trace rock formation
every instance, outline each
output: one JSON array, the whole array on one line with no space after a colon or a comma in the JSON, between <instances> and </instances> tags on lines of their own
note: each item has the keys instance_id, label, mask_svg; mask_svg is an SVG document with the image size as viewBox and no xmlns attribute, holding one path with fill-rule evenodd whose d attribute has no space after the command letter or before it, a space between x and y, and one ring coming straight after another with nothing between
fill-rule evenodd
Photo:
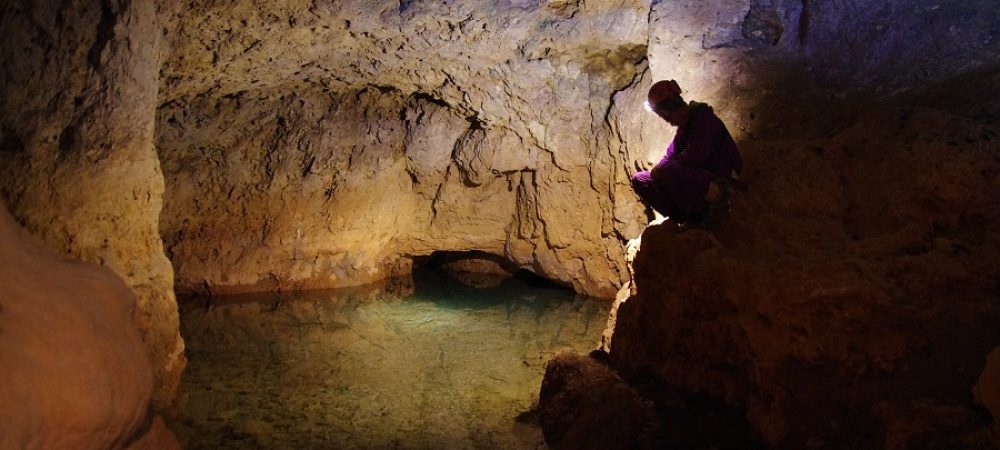
<instances>
[{"instance_id":1,"label":"rock formation","mask_svg":"<svg viewBox=\"0 0 1000 450\"><path fill-rule=\"evenodd\" d=\"M627 380L654 378L658 386L719 399L738 409L767 444L786 448L911 447L918 442L935 442L948 447L979 448L984 445L983 423L971 405L967 390L977 382L986 355L1000 340L1000 306L996 292L1000 265L1000 235L989 225L1000 219L996 123L1000 86L995 75L971 75L956 82L972 92L947 97L946 92L961 92L952 81L885 102L894 105L863 108L851 125L824 138L742 141L747 163L743 181L747 190L739 195L730 219L715 230L678 233L669 222L647 228L632 262L633 276L626 296L615 306L605 344L612 367ZM978 390L989 392L988 368Z\"/></svg>"},{"instance_id":2,"label":"rock formation","mask_svg":"<svg viewBox=\"0 0 1000 450\"><path fill-rule=\"evenodd\" d=\"M1000 115L996 45L983 48L983 60L945 44L943 20L978 44L996 39L995 29L978 22L958 26L958 17L986 6L977 2L944 8L893 2L865 14L802 1L798 8L809 8L809 30L795 32L786 9L763 15L754 1L745 15L734 12L730 39L716 38L727 15L702 2L664 2L654 5L650 23L671 24L651 30L650 67L656 79L680 69L691 86L714 85L727 121L742 134L745 191L738 196L731 218L716 230L678 233L669 222L645 229L628 294L613 313L606 342L610 366L633 385L655 386L640 393L651 399L657 390L675 390L716 399L741 412L763 444L785 448L909 448L928 443L950 448L984 448L990 439L968 393L979 377L986 354L1000 341L1000 302L996 293L1000 270L1000 236L990 225L1000 219L996 120ZM873 29L867 39L821 50L813 40L828 34L860 13ZM783 84L825 101L822 116L811 116L798 92L773 91ZM836 62L851 56L868 55L862 70ZM921 69L928 78L920 84L903 62ZM915 11L901 25L890 18L892 12ZM687 36L698 33L704 37L701 50ZM792 37L769 30L793 30ZM786 72L773 69L795 62ZM879 97L876 104L861 97ZM746 32L765 23L766 29Z\"/></svg>"},{"instance_id":3,"label":"rock formation","mask_svg":"<svg viewBox=\"0 0 1000 450\"><path fill-rule=\"evenodd\" d=\"M106 268L91 264L80 263L54 253L18 227L4 205L0 202L0 273L4 273L4 282L0 284L0 367L0 423L4 424L0 438L0 448L79 449L127 448L132 449L163 449L180 448L176 440L159 418L150 416L150 404L153 391L153 371L138 328L139 313L134 295L119 277Z\"/></svg>"},{"instance_id":4,"label":"rock formation","mask_svg":"<svg viewBox=\"0 0 1000 450\"><path fill-rule=\"evenodd\" d=\"M170 35L171 51L164 65L156 134L168 186L161 230L176 271L179 290L229 291L338 286L363 283L408 271L411 259L437 251L481 251L505 257L516 264L595 296L611 297L625 278L621 244L646 222L634 197L627 190L627 170L637 159L612 146L606 119L615 92L638 79L645 55L647 6L642 2L402 2L290 2L276 9L253 0L234 3L197 2L180 14Z\"/></svg>"},{"instance_id":5,"label":"rock formation","mask_svg":"<svg viewBox=\"0 0 1000 450\"><path fill-rule=\"evenodd\" d=\"M655 377L661 384L722 400L740 410L766 443L781 447L856 448L861 447L908 448L923 440L951 447L976 448L983 445L982 424L969 401L968 389L977 382L985 356L1000 340L1000 307L995 289L1000 269L1000 235L988 225L1000 219L1000 165L994 144L996 104L986 113L965 106L966 116L927 107L877 107L866 110L853 125L824 139L743 142L748 158L744 177L747 191L739 195L730 219L712 232L696 230L680 233L668 222L647 228L633 263L631 294L613 314L609 364L626 379Z\"/></svg>"},{"instance_id":6,"label":"rock formation","mask_svg":"<svg viewBox=\"0 0 1000 450\"><path fill-rule=\"evenodd\" d=\"M154 400L163 407L173 399L185 362L178 324L171 266L164 254L157 220L162 202L163 180L153 142L159 60L160 27L155 5L151 1L75 2L15 2L2 6L0 57L6 69L0 75L0 192L18 221L55 251L109 267L125 280L138 299L140 326L152 360L157 388Z\"/></svg>"},{"instance_id":7,"label":"rock formation","mask_svg":"<svg viewBox=\"0 0 1000 450\"><path fill-rule=\"evenodd\" d=\"M987 408L993 417L993 437L995 445L1000 446L1000 346L991 352L987 358L986 365L974 389L974 395L977 402Z\"/></svg>"},{"instance_id":8,"label":"rock formation","mask_svg":"<svg viewBox=\"0 0 1000 450\"><path fill-rule=\"evenodd\" d=\"M980 70L993 68L1000 57L1000 46L996 45L998 12L993 3L979 0L957 3L926 2L911 0L888 0L875 5L854 0L842 2L821 2L806 0L744 0L721 2L683 0L652 2L650 9L648 51L649 65L654 79L673 78L696 99L713 104L738 140L777 137L825 136L854 119L839 106L902 92L935 80L945 80Z\"/></svg>"},{"instance_id":9,"label":"rock formation","mask_svg":"<svg viewBox=\"0 0 1000 450\"><path fill-rule=\"evenodd\" d=\"M609 363L626 378L649 369L678 386L746 410L750 423L771 443L824 439L846 427L879 424L894 433L884 441L903 446L923 433L955 432L970 420L941 430L919 424L966 410L952 401L971 387L986 351L996 344L997 240L991 225L997 219L998 13L994 0L954 2L758 0L706 1L512 0L480 2L290 0L285 2L196 0L180 4L150 0L17 2L1 6L0 193L16 220L53 250L113 269L137 296L141 332L152 361L159 409L171 403L185 363L173 287L183 291L225 292L347 286L408 272L414 261L438 251L485 252L586 293L611 298L626 281L632 294L616 314ZM629 175L657 160L671 132L640 109L651 80L677 78L689 99L712 103L745 149L749 191L740 198L732 220L714 233L675 234L649 229L632 278L626 264L626 241L639 235L649 218L628 186ZM908 380L926 392L873 405L849 399L834 406L863 408L856 424L791 422L823 389L881 388L880 377ZM804 378L817 378L813 393L797 393ZM832 408L810 416L823 421L837 415ZM928 355L944 358L939 366L918 363Z\"/></svg>"},{"instance_id":10,"label":"rock formation","mask_svg":"<svg viewBox=\"0 0 1000 450\"><path fill-rule=\"evenodd\" d=\"M481 252L438 252L430 256L429 261L423 263L431 268L439 270L448 276L467 286L483 288L500 286L504 281L524 272L511 262L499 256Z\"/></svg>"},{"instance_id":11,"label":"rock formation","mask_svg":"<svg viewBox=\"0 0 1000 450\"><path fill-rule=\"evenodd\" d=\"M597 449L620 448L652 449L657 448L651 437L656 426L650 402L645 400L606 366L594 360L574 353L561 353L548 362L540 393L540 417L547 443L554 449Z\"/></svg>"}]
</instances>

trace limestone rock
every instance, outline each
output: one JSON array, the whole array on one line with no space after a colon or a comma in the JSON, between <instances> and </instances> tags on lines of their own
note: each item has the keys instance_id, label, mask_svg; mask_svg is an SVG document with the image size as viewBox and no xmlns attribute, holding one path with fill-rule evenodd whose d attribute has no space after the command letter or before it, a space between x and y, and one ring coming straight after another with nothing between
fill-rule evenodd
<instances>
[{"instance_id":1,"label":"limestone rock","mask_svg":"<svg viewBox=\"0 0 1000 450\"><path fill-rule=\"evenodd\" d=\"M177 273L178 289L225 291L341 286L367 282L408 271L410 259L437 251L482 251L503 257L588 294L610 297L623 278L621 260L607 258L621 251L620 236L602 209L611 207L608 192L627 186L626 155L608 151L592 156L552 161L553 146L539 146L531 133L519 135L518 123L488 116L462 117L464 108L424 94L409 94L393 89L368 89L338 95L305 85L293 95L280 90L178 100L160 107L157 131L168 186L161 231ZM559 131L580 138L588 133L575 129L592 120L586 108L558 112L582 119L560 119L576 128ZM589 138L566 147L574 152L592 145ZM639 206L634 197L622 194L621 201L636 210ZM618 219L627 224L638 216L622 214Z\"/></svg>"},{"instance_id":2,"label":"limestone rock","mask_svg":"<svg viewBox=\"0 0 1000 450\"><path fill-rule=\"evenodd\" d=\"M154 420L149 431L128 446L126 450L180 450L183 448L174 433L170 431L161 417L157 416Z\"/></svg>"},{"instance_id":3,"label":"limestone rock","mask_svg":"<svg viewBox=\"0 0 1000 450\"><path fill-rule=\"evenodd\" d=\"M479 288L496 287L512 277L519 271L518 267L509 261L492 255L474 252L472 253L447 253L434 257L431 263L452 278L466 285Z\"/></svg>"},{"instance_id":4,"label":"limestone rock","mask_svg":"<svg viewBox=\"0 0 1000 450\"><path fill-rule=\"evenodd\" d=\"M410 2L288 2L278 7L245 0L225 6L200 1L177 13L167 37L169 56L164 63L157 139L164 161L167 185L162 232L182 290L228 291L342 286L370 281L408 271L408 260L437 251L485 250L589 294L611 298L624 277L621 257L620 227L638 234L637 203L627 192L627 154L612 151L601 120L616 91L634 83L645 52L647 4L640 2L540 4L536 2L462 3ZM615 224L606 213L615 203L622 205Z\"/></svg>"},{"instance_id":5,"label":"limestone rock","mask_svg":"<svg viewBox=\"0 0 1000 450\"><path fill-rule=\"evenodd\" d=\"M0 194L18 221L55 251L112 268L137 295L141 331L152 358L157 387L154 399L159 407L165 407L173 398L185 365L174 296L172 268L165 256L157 228L164 184L153 142L159 60L159 23L154 1L123 1L103 6L95 2L75 1L71 2L14 2L4 6L0 58L7 68L0 77Z\"/></svg>"},{"instance_id":6,"label":"limestone rock","mask_svg":"<svg viewBox=\"0 0 1000 450\"><path fill-rule=\"evenodd\" d=\"M539 398L539 412L546 441L552 449L632 449L655 448L651 435L653 415L650 405L605 365L585 356L570 352L565 352L557 355L547 363Z\"/></svg>"},{"instance_id":7,"label":"limestone rock","mask_svg":"<svg viewBox=\"0 0 1000 450\"><path fill-rule=\"evenodd\" d=\"M0 420L3 424L0 449L99 449L118 448L144 434L144 421L148 418L153 387L153 371L139 329L140 318L135 297L124 282L108 268L78 262L53 253L21 229L0 202L0 270L4 275L4 282L0 284L0 367ZM164 443L173 437L158 418L156 433Z\"/></svg>"},{"instance_id":8,"label":"limestone rock","mask_svg":"<svg viewBox=\"0 0 1000 450\"><path fill-rule=\"evenodd\" d=\"M788 1L672 2L428 2L292 1L277 5L245 0L233 3L194 2L168 14L157 136L168 184L163 230L182 290L229 291L334 286L365 282L408 270L407 260L437 250L484 250L590 294L611 297L627 276L623 261L624 242L637 236L648 219L628 185L628 176L658 160L671 132L639 108L652 79L677 78L693 98L714 104L738 137L816 133L844 120L840 114L816 114L804 105L837 100L841 88L860 95L914 86L919 81L889 65L870 65L860 73L844 56L865 53L874 61L918 65L937 80L1000 59L990 46L951 44L956 36L994 38L973 25L947 28L937 22L965 15L987 24L997 14L986 0L904 13L910 2L899 0L871 10ZM902 21L900 32L878 27L891 17ZM911 37L933 48L929 54L910 47ZM906 30L932 24L920 37ZM828 37L833 32L851 35L847 41Z\"/></svg>"},{"instance_id":9,"label":"limestone rock","mask_svg":"<svg viewBox=\"0 0 1000 450\"><path fill-rule=\"evenodd\" d=\"M978 163L992 148L989 103L995 104L998 10L992 0L921 4L908 0L891 0L867 9L850 2L758 1L553 1L441 2L377 0L193 1L18 2L3 6L1 57L7 68L0 77L0 193L19 222L55 250L110 267L137 293L144 337L154 364L157 406L169 404L185 364L173 292L174 275L180 290L218 292L340 286L363 283L410 271L413 260L437 251L484 251L589 294L610 298L629 277L624 248L649 219L627 184L630 175L655 163L672 134L639 107L652 79L677 78L690 99L712 103L762 171L745 215L755 216L749 227L733 231L762 240L747 253L774 251L788 258L766 264L794 282L801 253L810 255L803 271L824 279L820 290L799 293L818 302L858 297L863 305L842 313L874 313L899 302L890 285L934 293L956 279L972 279L979 290L992 259L978 257L979 234L992 212L994 167ZM858 122L859 101L906 91L922 105L952 113L941 123L921 109L910 115L928 129L958 126L952 139L923 133L906 115L889 112L863 116L886 127L856 126L828 144L831 133ZM723 235L718 242L691 242L694 248L724 254L732 246ZM911 152L892 144L907 137L898 130L918 133ZM856 356L846 343L841 356L866 366L873 355ZM920 86L951 79L955 88L935 92ZM915 182L873 186L872 180L892 176ZM905 354L914 346L908 340L883 342ZM883 157L875 142L890 142L893 157ZM943 162L932 157L939 147L949 156ZM734 265L755 260L738 252ZM834 261L839 269L826 273L824 262Z\"/></svg>"},{"instance_id":10,"label":"limestone rock","mask_svg":"<svg viewBox=\"0 0 1000 450\"><path fill-rule=\"evenodd\" d=\"M1000 346L989 354L986 361L986 365L973 391L977 402L987 408L992 415L994 424L993 429L994 440L996 444L1000 444Z\"/></svg>"},{"instance_id":11,"label":"limestone rock","mask_svg":"<svg viewBox=\"0 0 1000 450\"><path fill-rule=\"evenodd\" d=\"M906 0L887 0L872 8L857 8L848 3L815 2L796 0L765 1L739 0L713 2L686 0L651 3L648 54L653 79L675 79L692 98L712 104L737 138L821 136L853 120L839 109L858 100L867 100L905 91L929 82L952 79L965 74L994 67L1000 55L995 25L1000 13L988 0L956 3L923 3Z\"/></svg>"},{"instance_id":12,"label":"limestone rock","mask_svg":"<svg viewBox=\"0 0 1000 450\"><path fill-rule=\"evenodd\" d=\"M861 429L884 429L893 448L906 448L921 440L935 440L945 446L964 446L960 438L974 432L978 425L964 398L984 354L1000 341L1000 311L995 292L1000 236L985 225L1000 219L1000 187L990 121L924 108L872 108L852 126L825 139L757 142L745 146L747 191L737 196L732 216L713 232L694 230L680 233L668 222L646 228L635 258L632 295L619 307L610 348L611 365L626 378L652 373L664 383L683 386L689 392L721 399L745 411L747 418L769 445L832 448L872 445Z\"/></svg>"}]
</instances>

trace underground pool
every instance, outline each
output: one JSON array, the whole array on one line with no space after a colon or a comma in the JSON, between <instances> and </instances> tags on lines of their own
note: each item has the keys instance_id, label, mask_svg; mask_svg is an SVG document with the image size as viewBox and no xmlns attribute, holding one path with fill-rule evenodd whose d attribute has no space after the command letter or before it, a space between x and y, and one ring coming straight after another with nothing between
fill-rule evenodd
<instances>
[{"instance_id":1,"label":"underground pool","mask_svg":"<svg viewBox=\"0 0 1000 450\"><path fill-rule=\"evenodd\" d=\"M497 286L477 288L438 271L418 270L412 278L391 280L377 285L333 290L190 298L182 300L181 323L190 362L185 377L179 416L171 425L189 449L366 449L373 448L426 449L430 448L523 449L546 448L533 412L546 361L563 348L586 352L597 346L611 303L516 277L503 280Z\"/></svg>"}]
</instances>

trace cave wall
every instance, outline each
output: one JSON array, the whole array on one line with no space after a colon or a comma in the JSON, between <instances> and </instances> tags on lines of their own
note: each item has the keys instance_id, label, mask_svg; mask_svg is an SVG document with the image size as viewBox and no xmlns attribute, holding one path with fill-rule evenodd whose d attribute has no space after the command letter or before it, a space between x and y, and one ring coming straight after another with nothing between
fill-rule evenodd
<instances>
[{"instance_id":1,"label":"cave wall","mask_svg":"<svg viewBox=\"0 0 1000 450\"><path fill-rule=\"evenodd\" d=\"M649 52L653 78L663 78L680 69L678 80L715 105L740 138L746 162L741 193L728 220L716 230L678 233L668 224L646 228L633 264L632 292L613 315L609 362L623 377L720 400L740 411L765 445L781 448L989 448L989 421L970 396L991 350L1000 342L999 236L993 226L1000 217L1000 197L997 120L1000 115L1000 81L997 10L984 2L881 2L876 8L849 2L769 2L768 21L751 20L762 6L748 1L728 15L716 6L697 2L660 2L653 6Z\"/></svg>"},{"instance_id":2,"label":"cave wall","mask_svg":"<svg viewBox=\"0 0 1000 450\"><path fill-rule=\"evenodd\" d=\"M419 232L413 239L429 241L419 245L430 249L435 239L463 241L501 252L504 226L492 226L502 207L475 213L480 202L505 194L512 208L514 194L499 183L484 186L479 194L457 199L442 192L453 148L470 123L434 103L413 99L408 106L409 122L400 116L406 99L396 91L371 90L347 94L333 94L314 89L310 94L301 90L292 95L233 96L200 109L214 114L193 118L187 105L161 108L160 133L168 182L169 195L162 221L168 252L175 261L180 288L194 289L208 284L215 290L258 290L358 284L408 272L409 260L397 257L398 239ZM460 202L479 223L460 224L446 233L454 219L433 217L433 208L417 209L418 204L435 202ZM440 224L435 234L424 233L434 219ZM463 178L453 169L452 183L462 187ZM403 149L420 158L411 164ZM173 214L169 211L190 211L194 214Z\"/></svg>"},{"instance_id":3,"label":"cave wall","mask_svg":"<svg viewBox=\"0 0 1000 450\"><path fill-rule=\"evenodd\" d=\"M611 297L625 277L621 243L638 233L646 219L626 182L642 151L615 144L607 119L616 91L644 80L646 5L561 2L468 3L410 2L404 3L308 2L264 11L253 1L222 7L206 1L181 15L171 36L172 54L164 64L157 139L168 183L162 231L181 289L223 291L347 285L370 281L408 270L410 258L438 250L491 252L588 294Z\"/></svg>"},{"instance_id":4,"label":"cave wall","mask_svg":"<svg viewBox=\"0 0 1000 450\"><path fill-rule=\"evenodd\" d=\"M797 448L813 443L820 448L910 448L922 439L972 449L983 442L982 421L969 396L989 353L1000 341L1000 298L996 287L1000 274L1000 236L990 225L1000 219L996 126L985 120L973 120L936 109L885 107L864 113L855 125L827 139L758 142L748 148L765 158L748 161L747 191L739 195L729 220L711 233L698 230L678 234L669 224L646 228L635 260L631 296L618 308L609 347L611 363L624 377L651 376L695 394L721 399L738 408L769 445Z\"/></svg>"},{"instance_id":5,"label":"cave wall","mask_svg":"<svg viewBox=\"0 0 1000 450\"><path fill-rule=\"evenodd\" d=\"M138 299L140 326L153 363L157 387L155 400L160 407L172 400L185 363L173 290L172 266L164 254L157 223L162 200L163 180L153 143L157 99L160 33L155 3L148 1L122 1L99 4L88 2L12 2L4 4L0 28L4 37L0 47L4 68L0 76L0 191L17 220L54 250L109 267L126 281Z\"/></svg>"},{"instance_id":6,"label":"cave wall","mask_svg":"<svg viewBox=\"0 0 1000 450\"><path fill-rule=\"evenodd\" d=\"M624 241L639 234L647 217L626 183L630 174L655 162L673 133L639 109L651 80L676 77L691 98L713 104L739 140L826 135L856 119L858 99L883 96L988 67L1000 57L992 41L997 15L988 1L928 5L913 1L884 2L874 9L853 1L835 4L801 1L653 2L549 1L461 2L354 2L294 1L275 5L247 0L235 3L195 2L170 18L162 70L157 145L167 170L167 199L162 228L181 290L214 292L332 286L361 283L407 271L409 257L437 250L487 250L587 293L609 297L627 277L623 263ZM358 210L371 197L381 209ZM400 199L389 213L388 194ZM388 162L406 156L403 166Z\"/></svg>"},{"instance_id":7,"label":"cave wall","mask_svg":"<svg viewBox=\"0 0 1000 450\"><path fill-rule=\"evenodd\" d=\"M829 136L832 131L850 125L856 116L854 105L888 97L928 84L995 67L1000 58L1000 46L995 42L1000 32L1000 14L989 0L930 2L915 0L894 0L872 3L855 0L833 2L802 0L732 0L713 2L683 0L654 2L649 15L648 55L653 79L677 79L689 98L713 104L738 141L746 139Z\"/></svg>"}]
</instances>

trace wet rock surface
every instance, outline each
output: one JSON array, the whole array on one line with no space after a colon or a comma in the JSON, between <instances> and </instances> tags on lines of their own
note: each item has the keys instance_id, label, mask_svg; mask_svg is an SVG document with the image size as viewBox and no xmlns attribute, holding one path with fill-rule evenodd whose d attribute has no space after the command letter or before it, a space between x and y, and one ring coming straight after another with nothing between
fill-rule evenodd
<instances>
[{"instance_id":1,"label":"wet rock surface","mask_svg":"<svg viewBox=\"0 0 1000 450\"><path fill-rule=\"evenodd\" d=\"M411 282L294 294L215 297L207 308L199 301L183 304L182 321L191 361L185 380L185 407L174 426L189 448L498 448L545 448L539 427L527 413L535 403L545 361L563 347L585 352L597 344L608 306L606 300L577 298L569 291L530 289L511 279L499 288L475 289L445 277L419 271L413 286Z\"/></svg>"},{"instance_id":2,"label":"wet rock surface","mask_svg":"<svg viewBox=\"0 0 1000 450\"><path fill-rule=\"evenodd\" d=\"M651 403L646 401L604 364L586 356L574 353L561 353L548 362L539 396L539 415L546 442L554 449L625 449L656 448L650 429L656 426L653 416Z\"/></svg>"},{"instance_id":3,"label":"wet rock surface","mask_svg":"<svg viewBox=\"0 0 1000 450\"><path fill-rule=\"evenodd\" d=\"M553 449L664 449L728 448L751 449L767 448L760 440L759 435L750 427L741 411L709 396L693 393L683 387L664 383L662 379L646 375L634 376L625 382L615 370L608 367L608 354L598 349L587 356L571 352L560 353L548 362L539 397L539 417L547 444Z\"/></svg>"}]
</instances>

